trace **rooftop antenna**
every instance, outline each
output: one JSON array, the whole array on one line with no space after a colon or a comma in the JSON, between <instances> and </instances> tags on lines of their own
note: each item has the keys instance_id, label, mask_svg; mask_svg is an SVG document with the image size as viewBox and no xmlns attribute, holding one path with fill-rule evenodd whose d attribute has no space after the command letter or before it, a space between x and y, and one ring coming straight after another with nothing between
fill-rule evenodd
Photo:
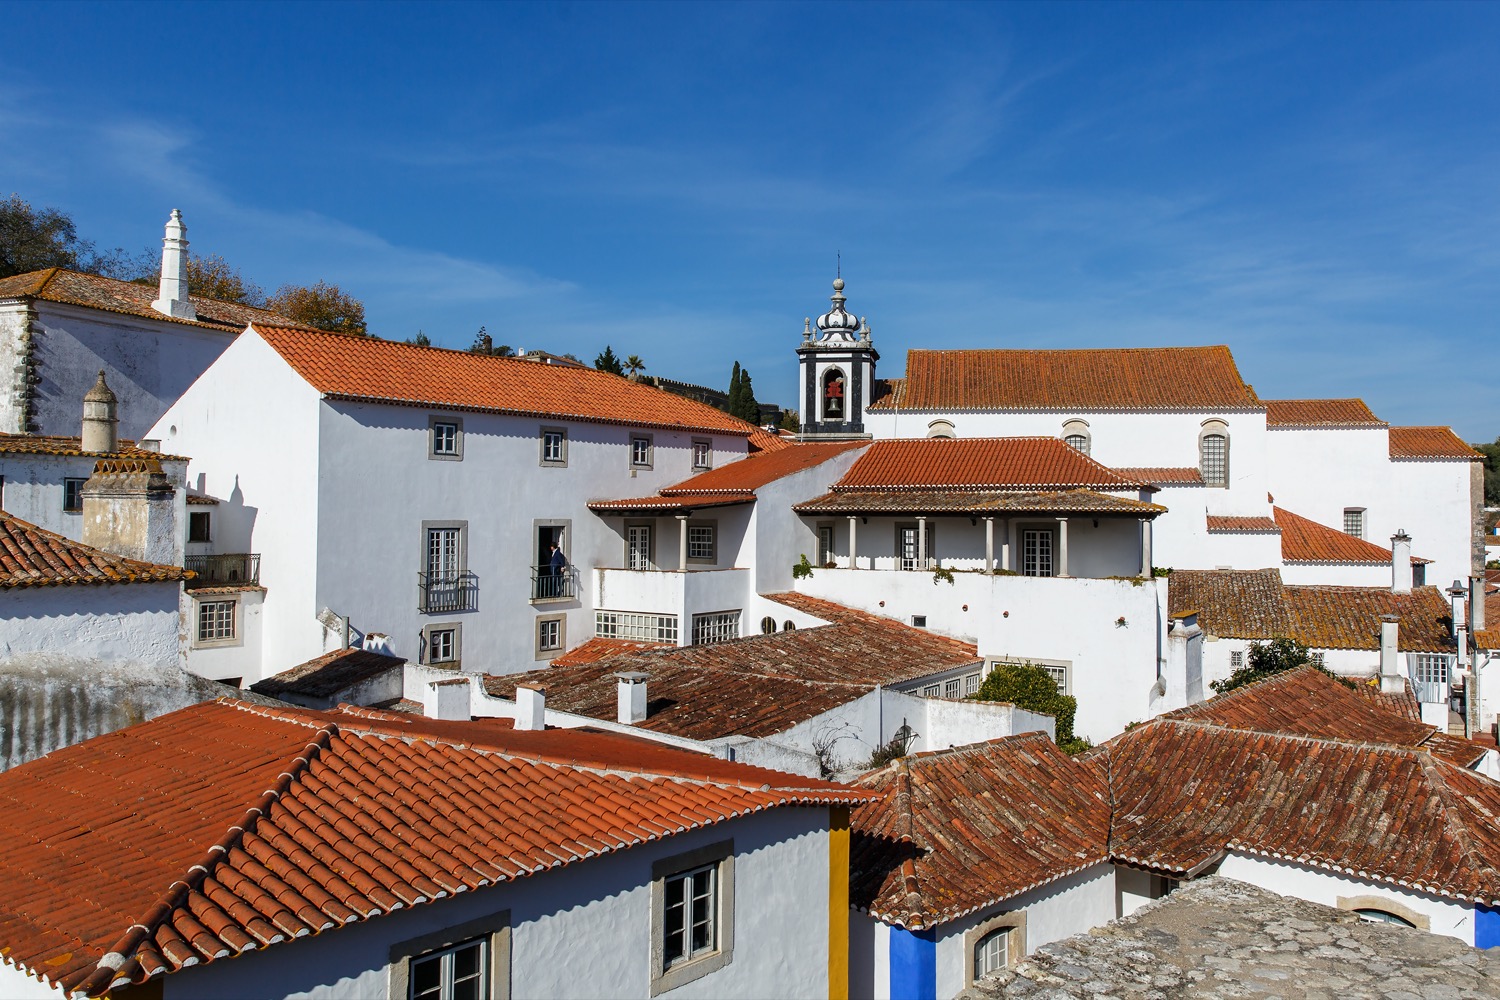
<instances>
[{"instance_id":1,"label":"rooftop antenna","mask_svg":"<svg viewBox=\"0 0 1500 1000\"><path fill-rule=\"evenodd\" d=\"M836 277L841 277L841 253L836 250Z\"/></svg>"}]
</instances>

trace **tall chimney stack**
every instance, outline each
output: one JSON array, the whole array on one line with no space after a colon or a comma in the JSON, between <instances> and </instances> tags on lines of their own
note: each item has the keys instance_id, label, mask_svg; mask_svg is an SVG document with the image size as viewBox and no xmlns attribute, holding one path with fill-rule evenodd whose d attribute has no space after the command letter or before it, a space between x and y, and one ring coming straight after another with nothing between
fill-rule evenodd
<instances>
[{"instance_id":1,"label":"tall chimney stack","mask_svg":"<svg viewBox=\"0 0 1500 1000\"><path fill-rule=\"evenodd\" d=\"M1413 585L1413 576L1411 560L1411 537L1401 528L1391 538L1392 566L1392 592L1398 594L1410 593Z\"/></svg>"},{"instance_id":2,"label":"tall chimney stack","mask_svg":"<svg viewBox=\"0 0 1500 1000\"><path fill-rule=\"evenodd\" d=\"M117 398L107 384L104 370L100 370L97 382L84 397L83 415L81 431L81 450L86 453L98 453L109 454L118 451L117 423Z\"/></svg>"},{"instance_id":3,"label":"tall chimney stack","mask_svg":"<svg viewBox=\"0 0 1500 1000\"><path fill-rule=\"evenodd\" d=\"M649 675L643 672L622 672L614 674L618 680L617 693L617 720L622 724L634 724L644 721L647 717L647 682Z\"/></svg>"},{"instance_id":4,"label":"tall chimney stack","mask_svg":"<svg viewBox=\"0 0 1500 1000\"><path fill-rule=\"evenodd\" d=\"M190 300L186 270L187 248L186 229L179 209L173 209L165 228L158 298L152 302L152 307L160 313L177 319L196 320L196 311Z\"/></svg>"},{"instance_id":5,"label":"tall chimney stack","mask_svg":"<svg viewBox=\"0 0 1500 1000\"><path fill-rule=\"evenodd\" d=\"M175 489L165 475L159 460L153 457L134 459L102 459L96 462L93 475L82 486L83 543L96 548L135 559L160 564L178 564L175 526Z\"/></svg>"},{"instance_id":6,"label":"tall chimney stack","mask_svg":"<svg viewBox=\"0 0 1500 1000\"><path fill-rule=\"evenodd\" d=\"M1400 619L1398 615L1388 614L1381 617L1380 636L1380 653L1379 668L1380 688L1381 694L1400 694L1405 692L1405 681L1398 668L1398 632Z\"/></svg>"}]
</instances>

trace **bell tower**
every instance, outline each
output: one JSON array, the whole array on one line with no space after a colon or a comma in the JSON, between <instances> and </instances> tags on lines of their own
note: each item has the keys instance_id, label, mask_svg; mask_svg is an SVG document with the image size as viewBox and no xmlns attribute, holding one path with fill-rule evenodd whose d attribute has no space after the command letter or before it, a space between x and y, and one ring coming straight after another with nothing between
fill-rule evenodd
<instances>
[{"instance_id":1,"label":"bell tower","mask_svg":"<svg viewBox=\"0 0 1500 1000\"><path fill-rule=\"evenodd\" d=\"M797 350L802 384L800 435L803 440L856 439L868 438L863 425L864 409L872 399L878 353L873 347L868 323L845 310L844 280L839 276L833 283L832 308L816 320L816 333L811 319L805 320L802 343Z\"/></svg>"}]
</instances>

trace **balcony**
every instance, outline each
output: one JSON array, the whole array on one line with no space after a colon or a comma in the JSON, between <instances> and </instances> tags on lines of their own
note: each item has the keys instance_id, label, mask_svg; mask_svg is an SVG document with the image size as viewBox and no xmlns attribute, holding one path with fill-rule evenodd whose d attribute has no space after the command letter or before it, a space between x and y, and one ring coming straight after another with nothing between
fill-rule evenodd
<instances>
[{"instance_id":1,"label":"balcony","mask_svg":"<svg viewBox=\"0 0 1500 1000\"><path fill-rule=\"evenodd\" d=\"M567 600L574 599L577 595L577 574L575 569L569 565L556 572L550 565L545 564L532 567L531 601Z\"/></svg>"},{"instance_id":2,"label":"balcony","mask_svg":"<svg viewBox=\"0 0 1500 1000\"><path fill-rule=\"evenodd\" d=\"M256 553L228 553L208 555L186 555L183 566L198 575L186 583L187 590L213 587L258 585L260 555Z\"/></svg>"},{"instance_id":3,"label":"balcony","mask_svg":"<svg viewBox=\"0 0 1500 1000\"><path fill-rule=\"evenodd\" d=\"M442 614L477 610L478 584L476 574L466 572L458 574L440 576L436 575L419 574L419 611L428 614Z\"/></svg>"}]
</instances>

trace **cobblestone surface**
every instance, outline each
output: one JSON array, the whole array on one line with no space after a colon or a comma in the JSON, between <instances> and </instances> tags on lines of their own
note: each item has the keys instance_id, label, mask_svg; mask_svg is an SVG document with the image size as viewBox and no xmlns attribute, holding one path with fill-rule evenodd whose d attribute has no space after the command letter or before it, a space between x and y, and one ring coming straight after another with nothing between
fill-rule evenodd
<instances>
[{"instance_id":1,"label":"cobblestone surface","mask_svg":"<svg viewBox=\"0 0 1500 1000\"><path fill-rule=\"evenodd\" d=\"M960 1000L1174 1000L1180 998L1327 1000L1463 1000L1500 997L1500 949L1482 952L1454 939L1392 925L1365 923L1353 914L1282 896L1239 882L1211 876L1185 885L1168 897L1094 931L1045 946L1008 973L985 980L960 994Z\"/></svg>"}]
</instances>

